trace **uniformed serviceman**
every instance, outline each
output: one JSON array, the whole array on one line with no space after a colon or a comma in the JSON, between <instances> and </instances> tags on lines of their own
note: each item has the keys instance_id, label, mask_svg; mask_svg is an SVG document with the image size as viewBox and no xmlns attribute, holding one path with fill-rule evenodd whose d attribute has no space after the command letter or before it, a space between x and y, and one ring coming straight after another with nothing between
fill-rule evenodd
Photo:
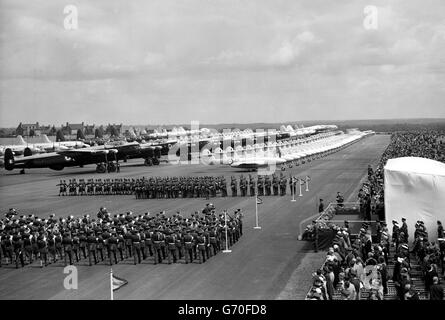
<instances>
[{"instance_id":1,"label":"uniformed serviceman","mask_svg":"<svg viewBox=\"0 0 445 320\"><path fill-rule=\"evenodd\" d=\"M212 226L209 231L209 243L213 251L210 256L215 255L219 252L220 248L219 238L214 226Z\"/></svg>"},{"instance_id":2,"label":"uniformed serviceman","mask_svg":"<svg viewBox=\"0 0 445 320\"><path fill-rule=\"evenodd\" d=\"M206 256L209 260L211 256L211 251L210 236L209 229L205 222L203 221L204 228L203 231L203 237L205 238L206 246L205 245Z\"/></svg>"},{"instance_id":3,"label":"uniformed serviceman","mask_svg":"<svg viewBox=\"0 0 445 320\"><path fill-rule=\"evenodd\" d=\"M124 236L126 249L126 258L131 257L132 257L132 235L130 231L131 230L127 230L127 231Z\"/></svg>"},{"instance_id":4,"label":"uniformed serviceman","mask_svg":"<svg viewBox=\"0 0 445 320\"><path fill-rule=\"evenodd\" d=\"M243 234L243 221L242 223L243 216L243 212L242 214L241 209L237 209L235 212L235 218L237 223L239 227L239 232L241 237Z\"/></svg>"},{"instance_id":5,"label":"uniformed serviceman","mask_svg":"<svg viewBox=\"0 0 445 320\"><path fill-rule=\"evenodd\" d=\"M244 197L247 195L247 182L243 175L241 175L240 178L240 186L241 196Z\"/></svg>"},{"instance_id":6,"label":"uniformed serviceman","mask_svg":"<svg viewBox=\"0 0 445 320\"><path fill-rule=\"evenodd\" d=\"M222 197L227 197L227 187L225 178L222 178L221 183L220 181L220 186Z\"/></svg>"},{"instance_id":7,"label":"uniformed serviceman","mask_svg":"<svg viewBox=\"0 0 445 320\"><path fill-rule=\"evenodd\" d=\"M265 194L266 196L270 196L271 194L271 190L272 184L270 180L270 177L267 175L266 175L264 184L265 186Z\"/></svg>"},{"instance_id":8,"label":"uniformed serviceman","mask_svg":"<svg viewBox=\"0 0 445 320\"><path fill-rule=\"evenodd\" d=\"M62 237L60 233L61 232L56 231L55 234L55 244L56 254L58 255L59 259L62 259L63 255L64 257L62 241Z\"/></svg>"},{"instance_id":9,"label":"uniformed serviceman","mask_svg":"<svg viewBox=\"0 0 445 320\"><path fill-rule=\"evenodd\" d=\"M53 258L53 262L54 264L57 260L57 253L55 239L55 235L51 232L49 232L48 235L48 250L51 255Z\"/></svg>"},{"instance_id":10,"label":"uniformed serviceman","mask_svg":"<svg viewBox=\"0 0 445 320\"><path fill-rule=\"evenodd\" d=\"M22 267L24 267L25 263L24 261L23 250L23 242L22 238L18 232L15 232L14 236L13 234L12 242L14 250L16 266L17 269L19 265L19 259Z\"/></svg>"},{"instance_id":11,"label":"uniformed serviceman","mask_svg":"<svg viewBox=\"0 0 445 320\"><path fill-rule=\"evenodd\" d=\"M43 261L45 266L45 268L48 264L47 258L48 250L47 242L46 238L43 233L40 233L40 234L37 240L38 248L39 250L40 266L43 267Z\"/></svg>"},{"instance_id":12,"label":"uniformed serviceman","mask_svg":"<svg viewBox=\"0 0 445 320\"><path fill-rule=\"evenodd\" d=\"M89 231L87 238L88 248L89 265L91 266L92 264L92 256L94 259L94 264L96 264L98 263L97 258L97 239L93 231Z\"/></svg>"},{"instance_id":13,"label":"uniformed serviceman","mask_svg":"<svg viewBox=\"0 0 445 320\"><path fill-rule=\"evenodd\" d=\"M162 233L159 229L153 233L152 238L154 253L154 262L155 266L157 263L162 263L163 257L161 246L162 241L164 241L164 237Z\"/></svg>"},{"instance_id":14,"label":"uniformed serviceman","mask_svg":"<svg viewBox=\"0 0 445 320\"><path fill-rule=\"evenodd\" d=\"M255 181L249 173L249 182L250 196L255 196Z\"/></svg>"},{"instance_id":15,"label":"uniformed serviceman","mask_svg":"<svg viewBox=\"0 0 445 320\"><path fill-rule=\"evenodd\" d=\"M64 259L65 267L67 264L67 256L68 254L69 261L69 265L72 265L72 250L73 242L71 237L69 233L67 232L66 232L63 237L62 242L64 253Z\"/></svg>"},{"instance_id":16,"label":"uniformed serviceman","mask_svg":"<svg viewBox=\"0 0 445 320\"><path fill-rule=\"evenodd\" d=\"M200 230L198 232L197 242L197 246L199 258L199 262L200 264L205 262L206 260L206 244L207 246L206 240L203 234L203 232L204 231Z\"/></svg>"},{"instance_id":17,"label":"uniformed serviceman","mask_svg":"<svg viewBox=\"0 0 445 320\"><path fill-rule=\"evenodd\" d=\"M87 253L86 255L88 245L87 240L87 238L84 230L80 230L79 233L79 254L80 258L82 255L85 260L87 256Z\"/></svg>"},{"instance_id":18,"label":"uniformed serviceman","mask_svg":"<svg viewBox=\"0 0 445 320\"><path fill-rule=\"evenodd\" d=\"M280 178L280 182L281 196L285 196L286 195L287 181L287 180L282 173L280 173L281 177Z\"/></svg>"},{"instance_id":19,"label":"uniformed serviceman","mask_svg":"<svg viewBox=\"0 0 445 320\"><path fill-rule=\"evenodd\" d=\"M99 230L96 232L97 236L97 247L98 259L100 255L100 261L102 262L105 260L104 253L107 254L103 251L106 247L105 240L103 237L102 231Z\"/></svg>"},{"instance_id":20,"label":"uniformed serviceman","mask_svg":"<svg viewBox=\"0 0 445 320\"><path fill-rule=\"evenodd\" d=\"M273 192L274 196L278 196L279 189L279 185L277 176L274 173L273 178Z\"/></svg>"},{"instance_id":21,"label":"uniformed serviceman","mask_svg":"<svg viewBox=\"0 0 445 320\"><path fill-rule=\"evenodd\" d=\"M24 246L25 260L28 259L30 265L33 261L33 253L31 240L32 236L28 231L23 234L22 238Z\"/></svg>"},{"instance_id":22,"label":"uniformed serviceman","mask_svg":"<svg viewBox=\"0 0 445 320\"><path fill-rule=\"evenodd\" d=\"M59 186L59 196L64 196L68 194L66 194L67 188L67 187L66 183L62 180L60 180L59 184L56 185Z\"/></svg>"},{"instance_id":23,"label":"uniformed serviceman","mask_svg":"<svg viewBox=\"0 0 445 320\"><path fill-rule=\"evenodd\" d=\"M192 264L193 260L193 245L194 239L191 233L190 229L187 229L184 234L183 238L185 251L185 262L187 265L190 261Z\"/></svg>"},{"instance_id":24,"label":"uniformed serviceman","mask_svg":"<svg viewBox=\"0 0 445 320\"><path fill-rule=\"evenodd\" d=\"M79 262L80 254L79 249L80 251L80 239L77 233L78 232L73 232L72 235L72 247L74 255L75 259L76 257L76 262Z\"/></svg>"},{"instance_id":25,"label":"uniformed serviceman","mask_svg":"<svg viewBox=\"0 0 445 320\"><path fill-rule=\"evenodd\" d=\"M116 264L118 263L117 256L117 249L118 239L115 231L112 231L108 239L107 240L107 245L109 261L110 265L114 264L113 263L113 256Z\"/></svg>"},{"instance_id":26,"label":"uniformed serviceman","mask_svg":"<svg viewBox=\"0 0 445 320\"><path fill-rule=\"evenodd\" d=\"M165 232L165 239L167 248L168 258L168 264L171 264L173 257L173 263L176 263L176 240L175 236L171 230L169 229L168 228Z\"/></svg>"},{"instance_id":27,"label":"uniformed serviceman","mask_svg":"<svg viewBox=\"0 0 445 320\"><path fill-rule=\"evenodd\" d=\"M295 186L293 177L290 174L289 177L289 184L291 195L292 196L294 195L295 191Z\"/></svg>"},{"instance_id":28,"label":"uniformed serviceman","mask_svg":"<svg viewBox=\"0 0 445 320\"><path fill-rule=\"evenodd\" d=\"M134 260L134 264L141 263L141 235L139 231L138 230L134 230L132 233L132 241Z\"/></svg>"},{"instance_id":29,"label":"uniformed serviceman","mask_svg":"<svg viewBox=\"0 0 445 320\"><path fill-rule=\"evenodd\" d=\"M116 232L117 244L117 250L119 251L119 255L122 262L123 261L125 256L125 240L123 235L123 231L124 230L120 229Z\"/></svg>"},{"instance_id":30,"label":"uniformed serviceman","mask_svg":"<svg viewBox=\"0 0 445 320\"><path fill-rule=\"evenodd\" d=\"M174 233L175 239L176 248L178 253L178 258L181 259L182 259L183 253L183 235L180 231L179 228L176 228Z\"/></svg>"},{"instance_id":31,"label":"uniformed serviceman","mask_svg":"<svg viewBox=\"0 0 445 320\"><path fill-rule=\"evenodd\" d=\"M237 182L236 178L232 176L231 179L231 183L232 197L236 197L237 195Z\"/></svg>"},{"instance_id":32,"label":"uniformed serviceman","mask_svg":"<svg viewBox=\"0 0 445 320\"><path fill-rule=\"evenodd\" d=\"M197 242L198 236L198 231L197 227L195 227L191 230L191 234L193 238L193 244L192 248L193 254L194 259L197 260L198 258ZM196 224L196 219L195 222Z\"/></svg>"},{"instance_id":33,"label":"uniformed serviceman","mask_svg":"<svg viewBox=\"0 0 445 320\"><path fill-rule=\"evenodd\" d=\"M258 176L257 187L258 191L257 194L258 196L262 196L264 195L264 191L263 186L262 176Z\"/></svg>"}]
</instances>

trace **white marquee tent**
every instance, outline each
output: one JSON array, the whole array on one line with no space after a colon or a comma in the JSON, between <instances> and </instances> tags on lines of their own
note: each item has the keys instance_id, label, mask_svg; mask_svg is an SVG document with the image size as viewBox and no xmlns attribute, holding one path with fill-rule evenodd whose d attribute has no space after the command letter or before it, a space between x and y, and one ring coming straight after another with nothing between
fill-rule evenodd
<instances>
[{"instance_id":1,"label":"white marquee tent","mask_svg":"<svg viewBox=\"0 0 445 320\"><path fill-rule=\"evenodd\" d=\"M421 219L425 224L429 240L437 240L437 221L439 220L445 223L445 164L440 162L424 158L414 157L404 157L389 160L384 168L385 212L386 220L390 235L392 232L392 220L398 221L401 227L401 217L406 218L408 227L409 241L412 242L414 238L415 223Z\"/></svg>"}]
</instances>

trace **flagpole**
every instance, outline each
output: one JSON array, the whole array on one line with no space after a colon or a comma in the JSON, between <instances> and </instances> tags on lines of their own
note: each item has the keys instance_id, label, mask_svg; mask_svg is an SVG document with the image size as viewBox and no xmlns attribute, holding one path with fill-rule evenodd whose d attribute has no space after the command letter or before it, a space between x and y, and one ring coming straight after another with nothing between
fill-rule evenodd
<instances>
[{"instance_id":1,"label":"flagpole","mask_svg":"<svg viewBox=\"0 0 445 320\"><path fill-rule=\"evenodd\" d=\"M110 300L114 300L113 285L113 277L112 268L110 268Z\"/></svg>"},{"instance_id":2,"label":"flagpole","mask_svg":"<svg viewBox=\"0 0 445 320\"><path fill-rule=\"evenodd\" d=\"M291 190L292 192L292 198L291 202L295 202L296 201L295 196L295 190L296 192L295 184L295 180L293 176L290 178L292 179L292 183L291 185L293 190Z\"/></svg>"},{"instance_id":3,"label":"flagpole","mask_svg":"<svg viewBox=\"0 0 445 320\"><path fill-rule=\"evenodd\" d=\"M254 229L261 229L261 228L258 224L258 197L256 193L255 198L255 206L256 222L256 227L255 225Z\"/></svg>"},{"instance_id":4,"label":"flagpole","mask_svg":"<svg viewBox=\"0 0 445 320\"><path fill-rule=\"evenodd\" d=\"M300 192L299 196L302 196L301 181L302 179L299 178L298 181L299 179L299 192Z\"/></svg>"},{"instance_id":5,"label":"flagpole","mask_svg":"<svg viewBox=\"0 0 445 320\"><path fill-rule=\"evenodd\" d=\"M224 252L222 253L229 253L233 250L229 250L228 247L228 240L227 223L227 210L224 210L225 216L225 235L226 249L222 251Z\"/></svg>"}]
</instances>

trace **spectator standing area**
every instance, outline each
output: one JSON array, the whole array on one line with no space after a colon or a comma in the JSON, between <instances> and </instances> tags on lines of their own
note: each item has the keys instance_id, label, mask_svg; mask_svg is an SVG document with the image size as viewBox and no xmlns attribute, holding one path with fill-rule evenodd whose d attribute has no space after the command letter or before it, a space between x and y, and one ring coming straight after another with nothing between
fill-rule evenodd
<instances>
[{"instance_id":1,"label":"spectator standing area","mask_svg":"<svg viewBox=\"0 0 445 320\"><path fill-rule=\"evenodd\" d=\"M327 157L285 170L284 174L311 178L309 190L292 202L289 190L286 197L262 196L263 203L258 206L260 230L255 230L255 202L253 197L214 198L210 200L218 210L227 209L230 213L239 207L243 212L243 236L232 248L231 253L217 255L204 264L172 265L154 265L149 260L135 266L131 261L112 266L114 272L129 282L115 294L114 299L258 299L295 298L304 299L311 282L310 273L322 263L323 254L315 254L308 242L297 240L300 222L318 212L318 199L323 198L326 203L334 202L336 193L340 190L346 201L356 200L360 184L365 177L368 164L376 165L390 140L388 135L374 135ZM53 187L62 179L90 177L94 171L94 166L82 168L72 168L59 172L47 170L29 170L26 175L2 171L0 182L0 211L5 214L12 206L22 215L34 214L45 218L54 213L56 217L79 216L86 214L95 215L100 206L105 206L112 214L133 211L136 215L149 211L153 214L165 210L169 216L180 210L185 216L203 207L209 200L199 199L180 199L135 201L133 196L59 197ZM12 266L3 266L0 270L0 299L109 299L109 266L102 264L89 267L87 261L81 261L78 265L79 285L77 290L65 290L63 286L63 264L54 264L42 269L35 264L16 269ZM247 174L226 166L180 165L165 165L147 168L139 161L131 161L123 165L119 174L97 174L101 178L129 178L141 176L200 176L204 175L225 176ZM295 270L308 270L304 274Z\"/></svg>"},{"instance_id":2,"label":"spectator standing area","mask_svg":"<svg viewBox=\"0 0 445 320\"><path fill-rule=\"evenodd\" d=\"M408 131L392 134L390 145L385 151L377 168L368 167L368 180L359 191L360 204L364 204L365 213L369 219L371 196L380 220L384 220L381 214L386 207L386 221L377 222L377 234L374 238L369 223L364 223L357 238L353 236L347 222L343 227L333 225L329 227L337 232L322 267L313 274L313 284L306 298L313 300L356 300L360 299L381 300L418 300L422 299L445 300L444 288L442 280L445 273L445 237L442 223L439 219L443 219L444 168L444 144L439 138L440 132L423 132L414 133ZM317 240L317 221L306 228L306 238ZM325 224L320 224L321 228L327 229ZM393 228L387 228L391 222ZM385 180L382 170L384 165Z\"/></svg>"}]
</instances>

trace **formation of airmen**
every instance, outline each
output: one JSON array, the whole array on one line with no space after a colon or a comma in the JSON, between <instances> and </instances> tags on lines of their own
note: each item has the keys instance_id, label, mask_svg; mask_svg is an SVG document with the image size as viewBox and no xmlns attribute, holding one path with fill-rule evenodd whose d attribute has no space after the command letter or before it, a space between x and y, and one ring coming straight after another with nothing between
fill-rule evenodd
<instances>
[{"instance_id":1,"label":"formation of airmen","mask_svg":"<svg viewBox=\"0 0 445 320\"><path fill-rule=\"evenodd\" d=\"M86 181L83 179L70 179L68 183L64 180L60 180L59 187L59 196L106 195L129 195L134 194L137 199L160 199L183 198L207 198L220 196L222 197L228 197L228 185L225 176L202 176L198 177L153 177L109 179L89 179ZM281 171L280 175L260 175L255 179L250 173L248 177L241 175L239 177L231 176L229 185L232 197L241 196L255 196L255 192L258 196L285 196L287 191L288 184L292 195L295 190L295 181L290 175L287 179Z\"/></svg>"},{"instance_id":2,"label":"formation of airmen","mask_svg":"<svg viewBox=\"0 0 445 320\"><path fill-rule=\"evenodd\" d=\"M97 195L131 195L134 191L135 179L123 178L119 178L115 179L89 179L86 181L83 179L75 180L77 179L69 179L69 182L67 184L66 180L61 180L57 186L59 186L59 196L70 196Z\"/></svg>"},{"instance_id":3,"label":"formation of airmen","mask_svg":"<svg viewBox=\"0 0 445 320\"><path fill-rule=\"evenodd\" d=\"M241 209L237 209L232 215L226 212L217 214L213 204L209 204L200 212L196 212L186 219L179 211L168 218L164 211L153 216L148 212L143 215L135 215L131 212L111 215L104 207L100 208L96 218L92 218L87 214L82 217L55 218L54 214L42 219L32 214L27 216L23 215L19 217L15 209L10 209L5 218L0 221L0 267L4 259L6 264L15 263L16 268L38 260L41 267L63 260L65 265L86 260L89 265L105 262L111 264L131 258L136 265L149 258L155 264L166 262L170 264L183 262L187 264L195 261L202 263L219 252L224 248L233 246L243 234Z\"/></svg>"},{"instance_id":4,"label":"formation of airmen","mask_svg":"<svg viewBox=\"0 0 445 320\"><path fill-rule=\"evenodd\" d=\"M223 197L227 197L227 184L224 176L215 177L213 176L204 176L202 177L151 177L147 179L144 177L141 179L136 179L134 186L134 193L137 199L149 199L182 198L200 198L202 197L208 199L211 197L216 197L218 193Z\"/></svg>"},{"instance_id":5,"label":"formation of airmen","mask_svg":"<svg viewBox=\"0 0 445 320\"><path fill-rule=\"evenodd\" d=\"M258 176L258 180L256 182L257 191L259 196L269 196L273 194L275 196L285 196L286 194L288 179L284 176L282 172L281 172L279 177L274 174L272 175ZM293 191L292 179L293 178L289 177L289 185L292 195ZM255 182L252 182L250 187L251 195L255 188L254 189Z\"/></svg>"}]
</instances>

